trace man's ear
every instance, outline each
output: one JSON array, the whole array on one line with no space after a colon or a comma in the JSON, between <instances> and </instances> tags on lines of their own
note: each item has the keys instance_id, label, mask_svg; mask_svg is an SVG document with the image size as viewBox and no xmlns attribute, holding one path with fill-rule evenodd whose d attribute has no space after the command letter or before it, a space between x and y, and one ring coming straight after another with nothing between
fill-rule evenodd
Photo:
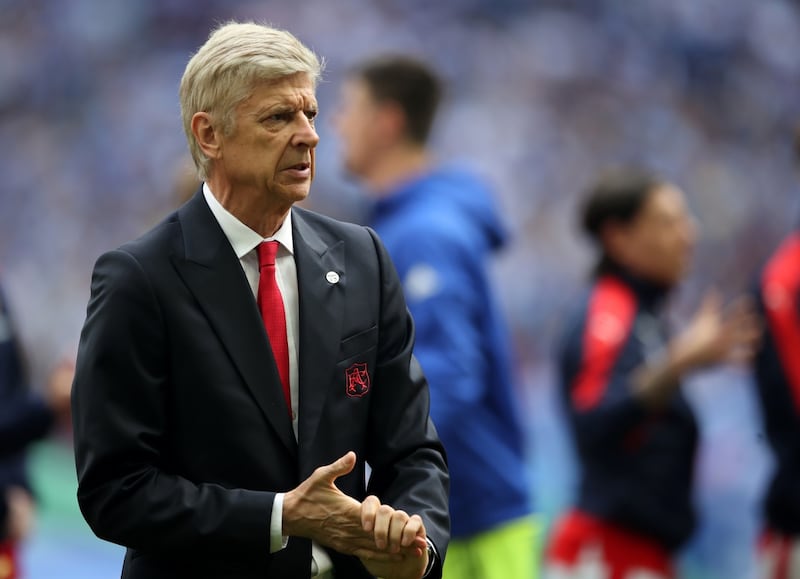
<instances>
[{"instance_id":1,"label":"man's ear","mask_svg":"<svg viewBox=\"0 0 800 579\"><path fill-rule=\"evenodd\" d=\"M629 247L628 225L617 221L607 221L601 228L599 234L600 241L605 253L619 262L624 264Z\"/></svg>"},{"instance_id":2,"label":"man's ear","mask_svg":"<svg viewBox=\"0 0 800 579\"><path fill-rule=\"evenodd\" d=\"M380 118L382 132L390 141L395 142L404 139L407 133L407 121L406 116L399 104L391 102L386 102L381 105Z\"/></svg>"},{"instance_id":3,"label":"man's ear","mask_svg":"<svg viewBox=\"0 0 800 579\"><path fill-rule=\"evenodd\" d=\"M191 129L201 151L210 159L216 159L221 158L222 152L222 145L220 137L221 130L215 124L210 114L206 112L196 112L191 119Z\"/></svg>"}]
</instances>

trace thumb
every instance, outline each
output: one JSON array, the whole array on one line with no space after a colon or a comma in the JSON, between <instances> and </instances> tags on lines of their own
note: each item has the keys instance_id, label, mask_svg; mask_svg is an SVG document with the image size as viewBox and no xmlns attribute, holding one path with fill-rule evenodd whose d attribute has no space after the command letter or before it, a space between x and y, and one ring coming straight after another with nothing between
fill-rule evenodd
<instances>
[{"instance_id":1,"label":"thumb","mask_svg":"<svg viewBox=\"0 0 800 579\"><path fill-rule=\"evenodd\" d=\"M356 462L356 454L352 451L350 451L334 462L324 467L323 468L323 476L332 483L339 477L349 474L354 469Z\"/></svg>"}]
</instances>

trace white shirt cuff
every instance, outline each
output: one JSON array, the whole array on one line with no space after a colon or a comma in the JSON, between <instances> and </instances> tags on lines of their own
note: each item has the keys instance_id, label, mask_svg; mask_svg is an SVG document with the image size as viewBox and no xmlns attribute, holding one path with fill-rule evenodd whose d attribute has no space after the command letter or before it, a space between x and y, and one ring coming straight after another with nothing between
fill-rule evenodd
<instances>
[{"instance_id":1,"label":"white shirt cuff","mask_svg":"<svg viewBox=\"0 0 800 579\"><path fill-rule=\"evenodd\" d=\"M270 553L274 553L286 547L288 543L288 536L282 536L282 518L284 493L276 493L274 500L273 505L270 523Z\"/></svg>"}]
</instances>

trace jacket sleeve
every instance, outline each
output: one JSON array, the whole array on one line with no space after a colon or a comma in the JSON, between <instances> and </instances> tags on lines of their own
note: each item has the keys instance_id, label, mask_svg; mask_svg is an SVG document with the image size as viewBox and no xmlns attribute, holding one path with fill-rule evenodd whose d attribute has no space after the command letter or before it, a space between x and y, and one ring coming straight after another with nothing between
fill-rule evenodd
<instances>
[{"instance_id":1,"label":"jacket sleeve","mask_svg":"<svg viewBox=\"0 0 800 579\"><path fill-rule=\"evenodd\" d=\"M30 444L46 436L54 420L53 414L42 398L33 394L23 394L5 402L0 412L0 459L22 450Z\"/></svg>"},{"instance_id":2,"label":"jacket sleeve","mask_svg":"<svg viewBox=\"0 0 800 579\"><path fill-rule=\"evenodd\" d=\"M789 395L795 416L800 414L800 341L800 311L798 307L798 287L784 276L778 275L769 275L769 268L756 292L757 301L764 316L766 337L761 344L761 349L755 359L755 375L764 388L776 387Z\"/></svg>"},{"instance_id":3,"label":"jacket sleeve","mask_svg":"<svg viewBox=\"0 0 800 579\"><path fill-rule=\"evenodd\" d=\"M42 397L29 389L23 365L19 342L9 315L7 302L1 288L0 290L0 458L7 458L11 455L24 451L26 446L46 435L54 420L52 413ZM19 457L17 465L4 464L5 481L29 487L28 477Z\"/></svg>"},{"instance_id":4,"label":"jacket sleeve","mask_svg":"<svg viewBox=\"0 0 800 579\"><path fill-rule=\"evenodd\" d=\"M412 319L406 307L399 278L385 249L375 233L369 230L375 245L381 273L381 308L379 326L378 365L376 370L369 429L370 433L366 458L372 468L368 491L393 507L422 517L429 537L435 545L440 557L429 577L441 577L441 561L444 557L449 540L450 524L448 507L449 481L444 450L429 415L430 403L427 382L417 361L413 356L414 330Z\"/></svg>"},{"instance_id":5,"label":"jacket sleeve","mask_svg":"<svg viewBox=\"0 0 800 579\"><path fill-rule=\"evenodd\" d=\"M167 400L170 387L165 323L161 304L144 268L131 253L119 250L103 255L95 266L85 324L81 336L72 396L74 437L78 484L78 502L89 525L99 537L131 548L152 551L205 549L237 552L256 549L268 553L269 525L274 493L225 488L219 484L197 483L172 473L163 451L168 427Z\"/></svg>"},{"instance_id":6,"label":"jacket sleeve","mask_svg":"<svg viewBox=\"0 0 800 579\"><path fill-rule=\"evenodd\" d=\"M632 392L631 375L643 362L637 352L631 337L635 313L629 309L610 311L596 308L590 304L588 313L567 334L562 347L561 372L568 412L579 450L584 452L615 451L646 419L648 414L645 408Z\"/></svg>"}]
</instances>

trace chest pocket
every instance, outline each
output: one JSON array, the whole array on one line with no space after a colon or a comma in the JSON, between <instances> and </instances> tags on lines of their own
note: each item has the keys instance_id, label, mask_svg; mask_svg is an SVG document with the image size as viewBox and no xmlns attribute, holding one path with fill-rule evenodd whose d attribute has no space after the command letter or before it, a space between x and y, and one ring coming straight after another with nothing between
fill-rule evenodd
<instances>
[{"instance_id":1,"label":"chest pocket","mask_svg":"<svg viewBox=\"0 0 800 579\"><path fill-rule=\"evenodd\" d=\"M377 345L378 329L377 324L373 326L348 337L341 341L338 360L341 362L365 352Z\"/></svg>"}]
</instances>

